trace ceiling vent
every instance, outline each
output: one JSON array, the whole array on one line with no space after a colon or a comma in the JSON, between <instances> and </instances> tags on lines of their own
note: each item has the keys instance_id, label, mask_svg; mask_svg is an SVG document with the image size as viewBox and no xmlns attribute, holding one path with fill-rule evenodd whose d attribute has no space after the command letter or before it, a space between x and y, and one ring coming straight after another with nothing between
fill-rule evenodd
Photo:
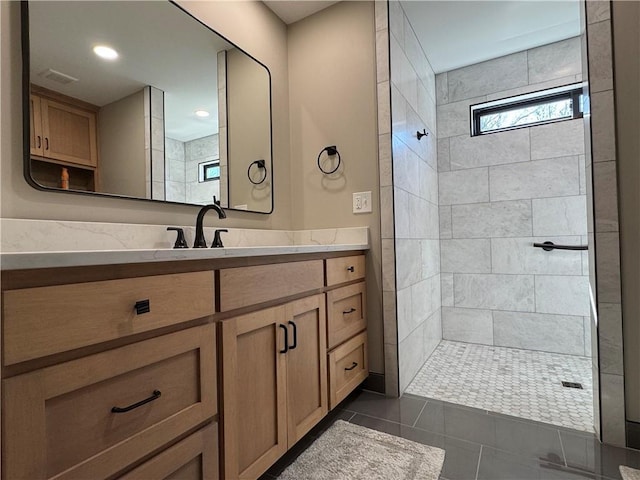
<instances>
[{"instance_id":1,"label":"ceiling vent","mask_svg":"<svg viewBox=\"0 0 640 480\"><path fill-rule=\"evenodd\" d=\"M49 80L54 81L61 84L68 84L79 81L78 79L71 76L55 70L49 68L38 75Z\"/></svg>"}]
</instances>

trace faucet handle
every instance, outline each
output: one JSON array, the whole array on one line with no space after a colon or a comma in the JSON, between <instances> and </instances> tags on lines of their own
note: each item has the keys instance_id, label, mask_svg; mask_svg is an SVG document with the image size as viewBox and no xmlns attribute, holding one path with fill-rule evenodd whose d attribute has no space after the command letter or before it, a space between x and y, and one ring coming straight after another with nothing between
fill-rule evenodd
<instances>
[{"instance_id":1,"label":"faucet handle","mask_svg":"<svg viewBox=\"0 0 640 480\"><path fill-rule=\"evenodd\" d=\"M177 237L173 248L177 249L180 248L188 248L187 242L186 242L184 234L184 230L182 228L174 227L167 227L167 231L176 231L177 233Z\"/></svg>"},{"instance_id":2,"label":"faucet handle","mask_svg":"<svg viewBox=\"0 0 640 480\"><path fill-rule=\"evenodd\" d=\"M220 206L221 206L221 201L217 199L215 195L213 195L213 204Z\"/></svg>"},{"instance_id":3,"label":"faucet handle","mask_svg":"<svg viewBox=\"0 0 640 480\"><path fill-rule=\"evenodd\" d=\"M228 231L227 229L216 229L214 233L214 239L211 248L220 248L224 247L221 237L221 233L225 232L229 232Z\"/></svg>"}]
</instances>

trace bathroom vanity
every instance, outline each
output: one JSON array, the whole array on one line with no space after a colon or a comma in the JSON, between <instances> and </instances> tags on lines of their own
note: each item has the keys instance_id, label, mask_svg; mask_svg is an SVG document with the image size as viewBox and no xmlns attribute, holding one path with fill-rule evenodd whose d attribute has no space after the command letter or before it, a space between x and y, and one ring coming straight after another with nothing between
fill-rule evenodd
<instances>
[{"instance_id":1,"label":"bathroom vanity","mask_svg":"<svg viewBox=\"0 0 640 480\"><path fill-rule=\"evenodd\" d=\"M90 252L77 252L74 266L47 268L47 253L40 254L40 264L18 269L21 259L5 262L3 277L2 462L3 478L58 479L85 478L257 478L367 377L364 248L318 246L316 252L282 254L282 247L250 249L260 255L223 254L224 248L187 252L202 258L167 261L172 252L163 252L162 260L92 265Z\"/></svg>"}]
</instances>

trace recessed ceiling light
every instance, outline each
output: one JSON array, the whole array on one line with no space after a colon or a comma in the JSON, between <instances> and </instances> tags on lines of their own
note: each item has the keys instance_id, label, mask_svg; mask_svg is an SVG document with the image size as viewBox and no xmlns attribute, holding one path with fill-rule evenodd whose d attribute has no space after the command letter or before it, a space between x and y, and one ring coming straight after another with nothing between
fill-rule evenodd
<instances>
[{"instance_id":1,"label":"recessed ceiling light","mask_svg":"<svg viewBox=\"0 0 640 480\"><path fill-rule=\"evenodd\" d=\"M194 112L196 116L201 117L207 117L211 114L208 111L204 110L197 110Z\"/></svg>"},{"instance_id":2,"label":"recessed ceiling light","mask_svg":"<svg viewBox=\"0 0 640 480\"><path fill-rule=\"evenodd\" d=\"M116 60L119 56L118 52L112 48L104 45L98 45L93 48L94 53L100 57L107 60Z\"/></svg>"}]
</instances>

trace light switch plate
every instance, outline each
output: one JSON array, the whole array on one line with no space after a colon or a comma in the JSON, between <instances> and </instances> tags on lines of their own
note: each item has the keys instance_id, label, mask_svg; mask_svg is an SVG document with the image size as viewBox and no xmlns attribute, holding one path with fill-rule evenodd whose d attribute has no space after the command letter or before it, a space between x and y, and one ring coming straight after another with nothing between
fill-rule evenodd
<instances>
[{"instance_id":1,"label":"light switch plate","mask_svg":"<svg viewBox=\"0 0 640 480\"><path fill-rule=\"evenodd\" d=\"M368 213L372 212L372 208L371 191L365 192L359 192L353 193L353 213Z\"/></svg>"}]
</instances>

